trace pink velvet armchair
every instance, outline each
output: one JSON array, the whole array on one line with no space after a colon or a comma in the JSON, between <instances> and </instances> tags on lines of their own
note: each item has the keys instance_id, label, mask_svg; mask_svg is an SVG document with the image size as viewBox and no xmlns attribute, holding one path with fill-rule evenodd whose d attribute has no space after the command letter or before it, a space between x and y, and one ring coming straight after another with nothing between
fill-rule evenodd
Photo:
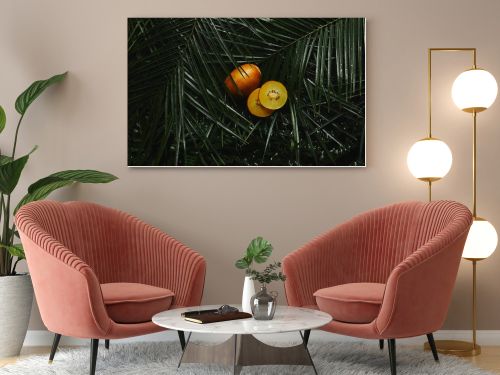
<instances>
[{"instance_id":1,"label":"pink velvet armchair","mask_svg":"<svg viewBox=\"0 0 500 375\"><path fill-rule=\"evenodd\" d=\"M463 249L472 219L470 211L464 205L451 201L436 201L431 203L413 202L400 203L363 213L323 234L283 259L283 270L287 277L285 287L288 304L292 306L315 308L330 313L334 320L321 329L334 333L368 339L378 339L382 350L384 339L388 340L391 374L396 375L396 360L395 339L427 335L436 362L438 357L433 338L433 332L439 329L445 320ZM306 342L310 333L306 331Z\"/></svg>"},{"instance_id":2,"label":"pink velvet armchair","mask_svg":"<svg viewBox=\"0 0 500 375\"><path fill-rule=\"evenodd\" d=\"M105 339L105 348L109 349L109 340L153 333L164 330L150 321L154 314L172 308L199 305L202 297L206 267L205 258L159 230L123 212L95 204L83 202L72 202L38 201L23 206L16 215L16 223L24 247L37 301L43 322L55 335L49 361L53 360L61 335L91 339L90 375L94 375L99 339ZM180 343L184 347L184 334L179 332Z\"/></svg>"}]
</instances>

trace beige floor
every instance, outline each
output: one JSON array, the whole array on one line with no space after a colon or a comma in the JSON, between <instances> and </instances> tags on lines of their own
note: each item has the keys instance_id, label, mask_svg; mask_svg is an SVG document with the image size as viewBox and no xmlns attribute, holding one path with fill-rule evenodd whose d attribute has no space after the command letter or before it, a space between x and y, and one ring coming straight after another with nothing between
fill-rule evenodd
<instances>
[{"instance_id":1,"label":"beige floor","mask_svg":"<svg viewBox=\"0 0 500 375\"><path fill-rule=\"evenodd\" d=\"M31 355L37 354L41 354L50 353L50 347L26 347L22 349L20 357L0 358L0 367L4 366L8 364L16 362L19 359L21 359Z\"/></svg>"},{"instance_id":2,"label":"beige floor","mask_svg":"<svg viewBox=\"0 0 500 375\"><path fill-rule=\"evenodd\" d=\"M464 358L476 364L478 367L495 372L500 374L500 346L482 346L482 354L476 357L468 358ZM3 359L0 359L0 367L1 367L7 364L13 363L20 358L24 358L31 355L36 354L46 354L48 358L48 354L51 349L48 347L29 347L23 349L20 357L15 357Z\"/></svg>"},{"instance_id":3,"label":"beige floor","mask_svg":"<svg viewBox=\"0 0 500 375\"><path fill-rule=\"evenodd\" d=\"M477 366L481 368L495 372L500 374L500 346L481 346L482 353L478 356L469 358L467 358Z\"/></svg>"}]
</instances>

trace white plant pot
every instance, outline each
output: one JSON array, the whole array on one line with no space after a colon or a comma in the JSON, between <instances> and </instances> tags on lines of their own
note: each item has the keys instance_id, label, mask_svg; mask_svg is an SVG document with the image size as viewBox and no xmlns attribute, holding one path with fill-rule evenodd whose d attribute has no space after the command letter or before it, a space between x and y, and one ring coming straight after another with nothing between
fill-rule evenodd
<instances>
[{"instance_id":1,"label":"white plant pot","mask_svg":"<svg viewBox=\"0 0 500 375\"><path fill-rule=\"evenodd\" d=\"M30 275L3 276L0 276L0 358L10 357L19 355L27 332L31 311L33 299L33 289Z\"/></svg>"},{"instance_id":2,"label":"white plant pot","mask_svg":"<svg viewBox=\"0 0 500 375\"><path fill-rule=\"evenodd\" d=\"M245 276L242 295L242 310L243 312L252 313L250 301L253 295L255 295L255 291L254 282L251 278L250 276Z\"/></svg>"}]
</instances>

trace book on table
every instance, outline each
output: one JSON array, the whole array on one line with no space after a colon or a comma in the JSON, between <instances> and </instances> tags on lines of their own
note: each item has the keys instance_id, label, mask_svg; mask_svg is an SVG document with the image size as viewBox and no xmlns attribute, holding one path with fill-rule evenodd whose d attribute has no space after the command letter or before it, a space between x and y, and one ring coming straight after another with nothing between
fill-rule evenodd
<instances>
[{"instance_id":1,"label":"book on table","mask_svg":"<svg viewBox=\"0 0 500 375\"><path fill-rule=\"evenodd\" d=\"M213 309L215 310L208 310L192 311L184 313L182 315L186 321L189 321L194 323L203 324L225 321L243 319L252 318L252 314L236 311L234 312L220 313L219 310Z\"/></svg>"}]
</instances>

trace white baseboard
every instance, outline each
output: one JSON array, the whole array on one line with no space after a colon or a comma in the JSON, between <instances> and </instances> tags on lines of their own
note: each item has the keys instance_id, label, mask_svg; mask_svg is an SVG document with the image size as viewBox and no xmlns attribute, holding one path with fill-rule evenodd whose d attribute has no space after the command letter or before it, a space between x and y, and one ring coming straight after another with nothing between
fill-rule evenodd
<instances>
[{"instance_id":1,"label":"white baseboard","mask_svg":"<svg viewBox=\"0 0 500 375\"><path fill-rule=\"evenodd\" d=\"M53 339L53 334L45 330L29 330L24 342L24 346L50 346ZM177 341L178 337L175 331L166 331L153 334L118 340L113 340L113 342L125 343L150 341ZM322 331L313 331L311 334L311 341L331 341L350 342L363 341L375 343L374 340L364 340L356 338L334 334ZM436 340L460 340L471 341L471 331L467 330L442 330L436 332L434 336ZM477 340L480 345L500 345L500 330L481 330L477 332ZM284 334L264 335L258 335L262 341L285 342L299 341L299 337L297 333L282 333ZM74 346L87 345L89 340L66 337L61 338L61 345ZM227 335L208 335L196 334L196 339L202 341L222 341L229 336ZM401 340L403 344L423 344L426 340L425 336Z\"/></svg>"}]
</instances>

